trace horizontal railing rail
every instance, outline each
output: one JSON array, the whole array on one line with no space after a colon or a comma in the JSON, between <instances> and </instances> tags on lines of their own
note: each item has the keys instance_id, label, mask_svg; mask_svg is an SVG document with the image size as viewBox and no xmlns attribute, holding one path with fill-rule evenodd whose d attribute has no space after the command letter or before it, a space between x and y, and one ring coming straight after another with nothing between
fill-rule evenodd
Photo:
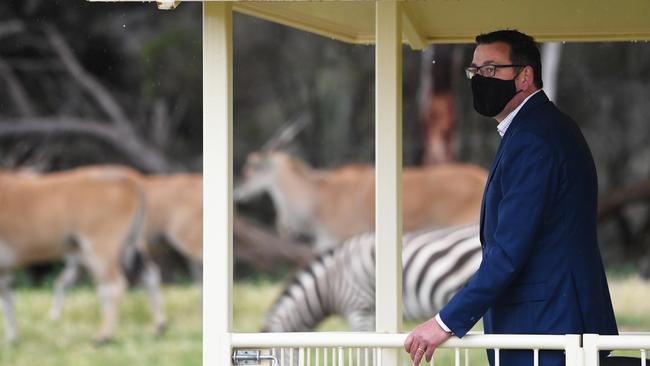
<instances>
[{"instance_id":1,"label":"horizontal railing rail","mask_svg":"<svg viewBox=\"0 0 650 366\"><path fill-rule=\"evenodd\" d=\"M638 350L640 357L638 360L634 359L628 359L624 360L613 358L607 359L601 364L622 365L637 365L646 366L647 362L647 350L650 349L650 333L623 333L620 335L609 335L587 334L583 335L583 347L585 366L597 366L601 365L600 358L600 351L631 350Z\"/></svg>"},{"instance_id":2,"label":"horizontal railing rail","mask_svg":"<svg viewBox=\"0 0 650 366\"><path fill-rule=\"evenodd\" d=\"M373 365L381 366L380 349L393 348L402 349L407 334L392 334L337 332L297 333L231 333L231 344L234 349L252 348L274 350L278 364L317 366ZM580 335L487 335L480 333L471 333L460 339L454 336L440 346L440 348L453 349L455 353L455 365L460 366L460 350L466 350L465 362L467 365L467 349L493 349L495 353L495 364L499 365L499 349L517 349L534 351L534 365L539 365L539 350L565 350L567 366L580 366L583 360L580 344Z\"/></svg>"}]
</instances>

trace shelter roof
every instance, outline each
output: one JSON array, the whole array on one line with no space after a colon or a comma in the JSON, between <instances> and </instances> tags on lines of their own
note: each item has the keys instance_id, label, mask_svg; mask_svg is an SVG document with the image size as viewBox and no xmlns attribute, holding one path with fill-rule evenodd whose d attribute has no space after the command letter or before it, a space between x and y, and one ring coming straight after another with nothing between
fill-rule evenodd
<instances>
[{"instance_id":1,"label":"shelter roof","mask_svg":"<svg viewBox=\"0 0 650 366\"><path fill-rule=\"evenodd\" d=\"M429 43L457 43L472 42L477 34L504 28L517 29L534 36L538 41L588 41L643 40L650 39L650 1L646 0L480 0L401 0L402 7L403 41L420 50ZM375 0L339 1L288 1L266 0L262 1L232 1L234 11L350 43L369 44L375 42ZM173 8L181 2L173 0L158 0L159 8ZM95 1L116 1L112 0L90 0Z\"/></svg>"}]
</instances>

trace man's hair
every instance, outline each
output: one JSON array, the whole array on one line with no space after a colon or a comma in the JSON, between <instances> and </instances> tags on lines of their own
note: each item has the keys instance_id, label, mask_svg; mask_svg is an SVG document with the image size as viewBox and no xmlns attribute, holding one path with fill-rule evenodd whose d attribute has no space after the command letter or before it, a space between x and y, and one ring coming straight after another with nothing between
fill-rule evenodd
<instances>
[{"instance_id":1,"label":"man's hair","mask_svg":"<svg viewBox=\"0 0 650 366\"><path fill-rule=\"evenodd\" d=\"M541 59L539 49L533 37L527 35L516 30L500 30L492 32L478 35L475 42L479 45L484 44L490 44L498 42L507 43L510 47L510 61L514 64L529 65L533 68L534 74L534 84L539 88L543 88Z\"/></svg>"}]
</instances>

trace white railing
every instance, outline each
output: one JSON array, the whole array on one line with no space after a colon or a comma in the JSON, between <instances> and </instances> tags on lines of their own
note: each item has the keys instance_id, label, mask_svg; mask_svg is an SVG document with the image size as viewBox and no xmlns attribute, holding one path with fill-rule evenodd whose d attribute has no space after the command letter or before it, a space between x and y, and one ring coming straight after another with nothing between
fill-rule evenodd
<instances>
[{"instance_id":1,"label":"white railing","mask_svg":"<svg viewBox=\"0 0 650 366\"><path fill-rule=\"evenodd\" d=\"M617 336L609 336L593 334L587 334L583 335L583 345L585 365L590 366L599 366L600 362L599 351L606 350L636 350L640 352L640 358L638 361L630 360L630 364L636 363L637 365L646 366L647 350L650 349L650 334L646 333L625 333Z\"/></svg>"},{"instance_id":2,"label":"white railing","mask_svg":"<svg viewBox=\"0 0 650 366\"><path fill-rule=\"evenodd\" d=\"M380 349L389 348L402 349L406 334L349 333L327 332L323 333L231 333L231 344L234 349L263 349L272 350L268 359L275 358L279 365L320 366L382 366ZM453 337L439 347L454 350L455 366L461 366L460 357L461 350L465 350L465 365L469 364L467 354L469 349L494 349L495 365L499 366L499 349L513 349L532 350L534 354L534 366L539 365L539 350L561 350L565 352L567 366L581 366L583 362L580 335L497 335L469 334L461 339ZM435 365L436 354L430 364Z\"/></svg>"}]
</instances>

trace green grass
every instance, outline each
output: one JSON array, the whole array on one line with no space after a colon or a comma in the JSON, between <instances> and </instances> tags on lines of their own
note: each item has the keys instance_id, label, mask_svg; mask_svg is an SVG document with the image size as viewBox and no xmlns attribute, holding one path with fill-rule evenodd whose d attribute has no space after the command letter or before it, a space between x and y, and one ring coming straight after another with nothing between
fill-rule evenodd
<instances>
[{"instance_id":1,"label":"green grass","mask_svg":"<svg viewBox=\"0 0 650 366\"><path fill-rule=\"evenodd\" d=\"M646 299L650 291L650 281L645 281L634 275L629 276L610 276L609 283L611 296L620 331L650 331L650 302ZM279 295L282 289L282 283L265 280L250 282L237 282L234 287L234 329L238 332L254 332L260 329L263 320L264 314ZM345 331L349 330L345 322L339 317L331 317L318 326L317 331ZM405 330L411 329L418 323L412 322L407 322L403 325ZM480 330L479 326L473 330Z\"/></svg>"},{"instance_id":2,"label":"green grass","mask_svg":"<svg viewBox=\"0 0 650 366\"><path fill-rule=\"evenodd\" d=\"M155 337L146 297L142 291L129 291L122 302L120 322L117 328L115 342L96 348L91 341L99 328L99 305L94 290L88 286L81 286L68 293L63 318L57 322L50 321L47 314L52 298L51 289L18 289L15 294L18 319L19 343L8 345L4 339L4 325L0 322L0 366L86 366L131 365L178 366L201 365L202 355L202 323L200 311L200 291L194 286L165 286L164 294L169 322L168 334L160 338ZM281 292L282 283L266 279L258 279L250 282L237 282L234 287L233 311L235 332L254 332L260 329L265 312ZM624 331L650 331L650 302L645 300L650 290L650 282L645 282L635 277L618 277L610 279L610 288L620 329ZM340 317L330 317L318 327L317 331L345 331L350 329ZM441 350L436 353L436 365L452 364L454 355L452 350ZM485 365L484 351L478 350L470 352L470 365ZM417 323L407 322L404 326L405 331L412 329Z\"/></svg>"},{"instance_id":3,"label":"green grass","mask_svg":"<svg viewBox=\"0 0 650 366\"><path fill-rule=\"evenodd\" d=\"M99 304L93 288L83 287L70 291L66 298L66 306L62 319L56 322L49 320L47 313L52 300L52 292L48 289L18 289L15 294L19 339L16 344L10 345L4 339L4 328L0 325L0 365L23 366L76 366L143 365L168 366L202 365L202 326L199 289L191 286L171 286L163 290L169 322L168 332L162 337L155 337L147 300L142 291L129 291L122 302L120 319L117 327L115 341L104 346L97 347L91 342L99 327Z\"/></svg>"},{"instance_id":4,"label":"green grass","mask_svg":"<svg viewBox=\"0 0 650 366\"><path fill-rule=\"evenodd\" d=\"M614 309L617 319L620 331L650 331L650 301L647 300L650 293L650 281L645 281L636 276L630 276L621 278L609 279L610 291Z\"/></svg>"}]
</instances>

